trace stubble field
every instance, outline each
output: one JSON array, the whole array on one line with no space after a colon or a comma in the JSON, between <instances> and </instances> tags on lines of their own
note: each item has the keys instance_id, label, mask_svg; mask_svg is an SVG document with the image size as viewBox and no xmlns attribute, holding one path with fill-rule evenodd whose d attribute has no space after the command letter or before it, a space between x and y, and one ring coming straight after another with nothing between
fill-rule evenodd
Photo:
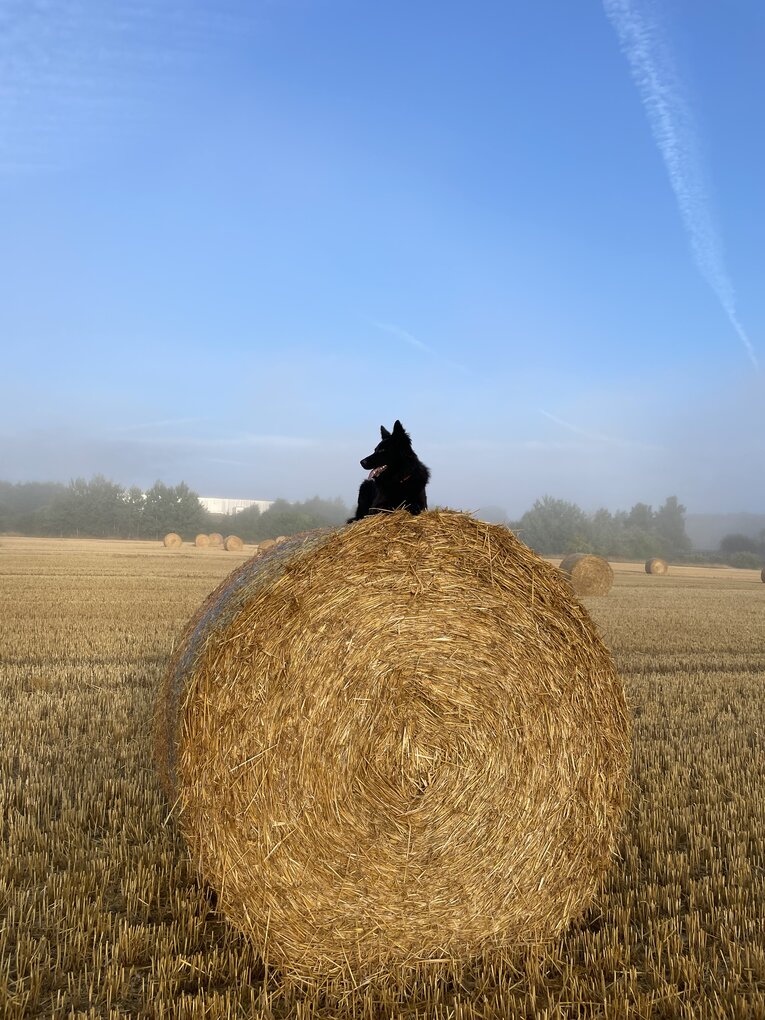
<instances>
[{"instance_id":1,"label":"stubble field","mask_svg":"<svg viewBox=\"0 0 765 1020\"><path fill-rule=\"evenodd\" d=\"M176 552L148 543L0 538L0 825L0 1017L226 1018L231 1017L610 1017L765 1018L765 587L756 571L672 567L667 577L648 577L639 565L615 564L615 586L606 598L584 600L616 658L635 718L632 803L621 846L598 901L583 920L555 944L506 961L478 960L450 979L425 980L401 997L392 988L306 996L269 975L245 941L216 914L181 845L152 767L150 726L154 692L178 631L210 590L248 555L186 546Z\"/></svg>"}]
</instances>

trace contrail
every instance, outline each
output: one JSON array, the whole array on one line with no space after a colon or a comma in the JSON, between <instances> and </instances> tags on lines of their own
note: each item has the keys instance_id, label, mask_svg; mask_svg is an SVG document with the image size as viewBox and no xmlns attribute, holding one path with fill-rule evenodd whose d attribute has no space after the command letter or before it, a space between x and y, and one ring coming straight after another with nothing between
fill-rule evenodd
<instances>
[{"instance_id":1,"label":"contrail","mask_svg":"<svg viewBox=\"0 0 765 1020\"><path fill-rule=\"evenodd\" d=\"M712 218L704 173L699 155L692 115L670 53L658 25L637 9L635 0L603 0L604 9L616 32L644 106L654 139L663 158L698 269L716 296L755 368L759 371L759 363L753 346L738 317L734 289L724 264L723 249Z\"/></svg>"},{"instance_id":2,"label":"contrail","mask_svg":"<svg viewBox=\"0 0 765 1020\"><path fill-rule=\"evenodd\" d=\"M376 328L389 333L403 340L409 344L430 354L435 354L434 350L415 337L409 332L393 324L374 320L371 320L371 324Z\"/></svg>"}]
</instances>

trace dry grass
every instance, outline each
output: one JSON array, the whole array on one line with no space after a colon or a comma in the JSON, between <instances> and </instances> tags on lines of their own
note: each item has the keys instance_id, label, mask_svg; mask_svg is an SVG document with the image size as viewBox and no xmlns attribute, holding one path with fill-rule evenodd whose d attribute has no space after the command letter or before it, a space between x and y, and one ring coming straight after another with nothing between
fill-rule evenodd
<instances>
[{"instance_id":1,"label":"dry grass","mask_svg":"<svg viewBox=\"0 0 765 1020\"><path fill-rule=\"evenodd\" d=\"M635 718L633 803L618 865L610 871L599 901L586 918L545 950L530 950L512 960L477 960L447 981L422 981L401 1001L393 989L360 988L341 999L280 987L278 975L265 972L247 942L216 916L172 824L149 757L152 699L176 635L205 596L237 562L233 554L182 547L172 558L158 544L3 539L0 549L0 689L5 707L0 738L0 1017L142 1017L160 1020L307 1017L529 1018L762 1018L765 1014L765 701L763 697L765 592L758 570L675 568L659 587L640 564L614 564L615 583L608 599L585 600L625 676Z\"/></svg>"}]
</instances>

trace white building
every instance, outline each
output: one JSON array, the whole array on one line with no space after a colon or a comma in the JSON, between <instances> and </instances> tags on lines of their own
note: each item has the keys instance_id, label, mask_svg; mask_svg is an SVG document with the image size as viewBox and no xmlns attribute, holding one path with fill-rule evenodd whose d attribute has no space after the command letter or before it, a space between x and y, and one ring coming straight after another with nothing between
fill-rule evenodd
<instances>
[{"instance_id":1,"label":"white building","mask_svg":"<svg viewBox=\"0 0 765 1020\"><path fill-rule=\"evenodd\" d=\"M206 510L211 513L218 514L235 515L245 509L255 506L262 513L267 510L272 506L274 501L243 499L208 497L199 496L199 501Z\"/></svg>"}]
</instances>

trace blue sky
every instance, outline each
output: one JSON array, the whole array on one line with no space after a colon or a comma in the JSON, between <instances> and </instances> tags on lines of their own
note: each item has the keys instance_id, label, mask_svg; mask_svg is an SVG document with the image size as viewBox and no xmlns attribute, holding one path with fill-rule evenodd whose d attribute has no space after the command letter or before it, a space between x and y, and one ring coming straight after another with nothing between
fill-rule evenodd
<instances>
[{"instance_id":1,"label":"blue sky","mask_svg":"<svg viewBox=\"0 0 765 1020\"><path fill-rule=\"evenodd\" d=\"M432 474L430 502L470 508L498 503L516 517L543 493L614 509L675 494L693 511L764 509L765 395L765 135L763 131L765 9L753 0L713 3L694 0L503 3L185 0L0 0L0 338L0 477L22 482L105 474L126 485L185 481L203 495L300 499L316 494L352 501L380 426L400 417Z\"/></svg>"}]
</instances>

